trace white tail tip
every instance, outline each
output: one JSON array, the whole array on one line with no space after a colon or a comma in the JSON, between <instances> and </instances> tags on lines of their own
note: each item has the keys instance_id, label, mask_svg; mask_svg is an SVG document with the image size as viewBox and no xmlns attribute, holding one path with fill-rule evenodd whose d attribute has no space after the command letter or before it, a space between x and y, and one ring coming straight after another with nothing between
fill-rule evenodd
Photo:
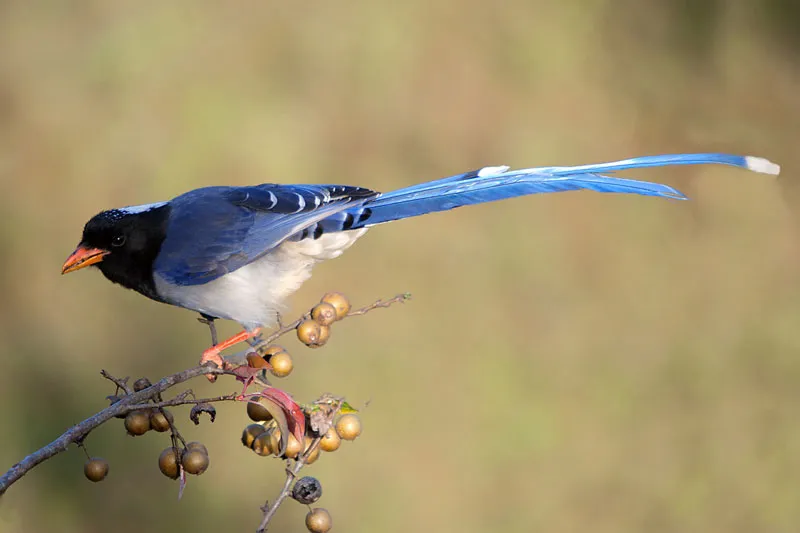
<instances>
[{"instance_id":1,"label":"white tail tip","mask_svg":"<svg viewBox=\"0 0 800 533\"><path fill-rule=\"evenodd\" d=\"M780 170L780 166L764 158L752 156L746 156L745 161L748 169L755 172L779 176Z\"/></svg>"},{"instance_id":2,"label":"white tail tip","mask_svg":"<svg viewBox=\"0 0 800 533\"><path fill-rule=\"evenodd\" d=\"M486 177L491 175L500 174L504 173L510 169L510 167L504 165L502 166L497 166L485 167L479 170L478 177Z\"/></svg>"}]
</instances>

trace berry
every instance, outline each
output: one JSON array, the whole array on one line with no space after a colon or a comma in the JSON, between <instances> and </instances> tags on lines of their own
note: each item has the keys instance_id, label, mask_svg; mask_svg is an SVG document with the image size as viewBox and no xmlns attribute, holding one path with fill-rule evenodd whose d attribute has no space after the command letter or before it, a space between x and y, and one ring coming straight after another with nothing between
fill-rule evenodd
<instances>
[{"instance_id":1,"label":"berry","mask_svg":"<svg viewBox=\"0 0 800 533\"><path fill-rule=\"evenodd\" d=\"M109 464L105 459L94 457L86 461L84 465L84 473L86 478L93 482L98 482L103 480L107 476L109 469Z\"/></svg>"},{"instance_id":2,"label":"berry","mask_svg":"<svg viewBox=\"0 0 800 533\"><path fill-rule=\"evenodd\" d=\"M305 523L309 531L313 533L327 533L332 527L332 520L330 515L326 509L322 508L315 508L306 515Z\"/></svg>"},{"instance_id":3,"label":"berry","mask_svg":"<svg viewBox=\"0 0 800 533\"><path fill-rule=\"evenodd\" d=\"M313 451L306 457L305 462L306 465L310 465L317 461L320 456L321 450L318 444ZM304 439L304 451L308 450L313 440L310 436L306 435Z\"/></svg>"},{"instance_id":4,"label":"berry","mask_svg":"<svg viewBox=\"0 0 800 533\"><path fill-rule=\"evenodd\" d=\"M140 410L129 412L124 421L125 427L129 435L138 436L145 434L150 428L150 417L147 411Z\"/></svg>"},{"instance_id":5,"label":"berry","mask_svg":"<svg viewBox=\"0 0 800 533\"><path fill-rule=\"evenodd\" d=\"M161 452L158 461L159 468L163 475L172 479L178 479L180 472L178 462L179 450L173 447L168 447Z\"/></svg>"},{"instance_id":6,"label":"berry","mask_svg":"<svg viewBox=\"0 0 800 533\"><path fill-rule=\"evenodd\" d=\"M155 409L150 414L150 426L154 431L161 432L167 431L171 428L170 424L173 419L172 415L167 410L162 411Z\"/></svg>"},{"instance_id":7,"label":"berry","mask_svg":"<svg viewBox=\"0 0 800 533\"><path fill-rule=\"evenodd\" d=\"M270 362L273 368L269 371L276 377L280 378L288 376L293 371L293 362L291 357L285 350L271 355Z\"/></svg>"},{"instance_id":8,"label":"berry","mask_svg":"<svg viewBox=\"0 0 800 533\"><path fill-rule=\"evenodd\" d=\"M267 430L257 436L254 440L251 447L256 454L260 456L268 456L272 454L270 447L270 436L271 430Z\"/></svg>"},{"instance_id":9,"label":"berry","mask_svg":"<svg viewBox=\"0 0 800 533\"><path fill-rule=\"evenodd\" d=\"M191 449L187 448L182 454L181 463L185 471L190 474L199 475L205 472L209 465L209 459L208 455L198 448Z\"/></svg>"},{"instance_id":10,"label":"berry","mask_svg":"<svg viewBox=\"0 0 800 533\"><path fill-rule=\"evenodd\" d=\"M310 476L306 476L296 481L292 491L292 497L301 504L309 505L319 500L322 494L322 488L320 482L315 478Z\"/></svg>"},{"instance_id":11,"label":"berry","mask_svg":"<svg viewBox=\"0 0 800 533\"><path fill-rule=\"evenodd\" d=\"M312 308L311 313L312 319L322 326L329 326L338 319L337 315L337 311L335 307L329 303L325 302L321 302Z\"/></svg>"},{"instance_id":12,"label":"berry","mask_svg":"<svg viewBox=\"0 0 800 533\"><path fill-rule=\"evenodd\" d=\"M198 450L207 455L208 455L208 451L205 445L197 441L193 441L186 444L186 449L187 451L192 450Z\"/></svg>"},{"instance_id":13,"label":"berry","mask_svg":"<svg viewBox=\"0 0 800 533\"><path fill-rule=\"evenodd\" d=\"M282 346L274 344L270 345L263 350L263 356L266 361L269 362L271 357L275 354L280 352L284 352L286 350Z\"/></svg>"},{"instance_id":14,"label":"berry","mask_svg":"<svg viewBox=\"0 0 800 533\"><path fill-rule=\"evenodd\" d=\"M311 347L320 347L327 343L330 337L330 326L320 326L320 333L319 338L316 344Z\"/></svg>"},{"instance_id":15,"label":"berry","mask_svg":"<svg viewBox=\"0 0 800 533\"><path fill-rule=\"evenodd\" d=\"M321 327L315 320L305 320L297 326L297 336L300 341L308 346L315 345L318 343L321 333Z\"/></svg>"},{"instance_id":16,"label":"berry","mask_svg":"<svg viewBox=\"0 0 800 533\"><path fill-rule=\"evenodd\" d=\"M335 428L331 427L322 438L320 442L319 446L321 450L327 452L331 452L336 451L340 447L341 443L341 439Z\"/></svg>"},{"instance_id":17,"label":"berry","mask_svg":"<svg viewBox=\"0 0 800 533\"><path fill-rule=\"evenodd\" d=\"M290 433L288 437L286 449L284 455L281 457L288 458L295 458L303 452L303 445ZM270 452L274 455L278 455L280 451L281 432L276 426L270 433L269 444L268 444Z\"/></svg>"},{"instance_id":18,"label":"berry","mask_svg":"<svg viewBox=\"0 0 800 533\"><path fill-rule=\"evenodd\" d=\"M266 408L258 402L258 396L252 396L247 403L247 414L251 420L258 422L271 420L273 417Z\"/></svg>"},{"instance_id":19,"label":"berry","mask_svg":"<svg viewBox=\"0 0 800 533\"><path fill-rule=\"evenodd\" d=\"M354 414L345 414L337 421L335 426L337 434L343 439L352 441L361 434L362 430L361 422L358 416Z\"/></svg>"},{"instance_id":20,"label":"berry","mask_svg":"<svg viewBox=\"0 0 800 533\"><path fill-rule=\"evenodd\" d=\"M138 392L145 389L150 387L152 384L148 378L144 377L139 379L134 383L133 388L135 392Z\"/></svg>"},{"instance_id":21,"label":"berry","mask_svg":"<svg viewBox=\"0 0 800 533\"><path fill-rule=\"evenodd\" d=\"M255 439L260 435L266 431L264 427L259 424L255 423L247 426L244 430L242 434L241 440L243 445L247 447L252 449Z\"/></svg>"},{"instance_id":22,"label":"berry","mask_svg":"<svg viewBox=\"0 0 800 533\"><path fill-rule=\"evenodd\" d=\"M336 310L337 321L343 319L349 312L351 308L351 305L349 301L343 294L336 292L329 292L322 297L321 302L331 304Z\"/></svg>"}]
</instances>

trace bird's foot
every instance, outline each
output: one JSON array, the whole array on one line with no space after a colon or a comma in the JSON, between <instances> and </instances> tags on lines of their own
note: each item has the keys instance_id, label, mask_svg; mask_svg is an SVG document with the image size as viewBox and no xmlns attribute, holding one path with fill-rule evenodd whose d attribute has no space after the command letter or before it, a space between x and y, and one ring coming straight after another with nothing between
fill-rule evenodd
<instances>
[{"instance_id":1,"label":"bird's foot","mask_svg":"<svg viewBox=\"0 0 800 533\"><path fill-rule=\"evenodd\" d=\"M199 363L201 366L208 362L212 362L217 366L222 369L226 368L227 364L220 355L220 350L216 346L212 346L204 351ZM206 378L212 383L217 380L217 375L211 374L205 374Z\"/></svg>"},{"instance_id":2,"label":"bird's foot","mask_svg":"<svg viewBox=\"0 0 800 533\"><path fill-rule=\"evenodd\" d=\"M235 345L241 342L246 341L260 334L262 328L256 328L250 331L245 330L222 342L205 350L202 356L199 364L202 365L208 362L212 362L222 369L226 369L229 366L220 355L222 351ZM206 374L206 378L212 383L216 381L217 376L212 374Z\"/></svg>"}]
</instances>

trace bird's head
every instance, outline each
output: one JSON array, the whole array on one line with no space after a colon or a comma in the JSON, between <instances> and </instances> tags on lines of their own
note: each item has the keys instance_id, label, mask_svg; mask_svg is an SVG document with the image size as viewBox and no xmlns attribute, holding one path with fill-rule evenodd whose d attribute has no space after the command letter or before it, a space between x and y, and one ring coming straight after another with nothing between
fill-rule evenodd
<instances>
[{"instance_id":1,"label":"bird's head","mask_svg":"<svg viewBox=\"0 0 800 533\"><path fill-rule=\"evenodd\" d=\"M152 266L166 234L166 224L169 211L168 204L149 204L151 205L108 210L95 215L85 225L80 243L62 266L62 274L70 273L88 266L97 266L109 280L133 289L142 290L137 284L146 283L152 279Z\"/></svg>"}]
</instances>

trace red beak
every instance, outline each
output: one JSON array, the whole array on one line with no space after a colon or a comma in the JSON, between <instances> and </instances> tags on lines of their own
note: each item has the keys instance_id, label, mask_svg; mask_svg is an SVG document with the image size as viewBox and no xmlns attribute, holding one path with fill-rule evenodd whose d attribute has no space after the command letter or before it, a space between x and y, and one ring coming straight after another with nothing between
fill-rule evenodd
<instances>
[{"instance_id":1,"label":"red beak","mask_svg":"<svg viewBox=\"0 0 800 533\"><path fill-rule=\"evenodd\" d=\"M104 256L110 253L108 251L96 248L90 248L80 245L66 260L62 267L62 274L66 274L97 263L103 260Z\"/></svg>"}]
</instances>

